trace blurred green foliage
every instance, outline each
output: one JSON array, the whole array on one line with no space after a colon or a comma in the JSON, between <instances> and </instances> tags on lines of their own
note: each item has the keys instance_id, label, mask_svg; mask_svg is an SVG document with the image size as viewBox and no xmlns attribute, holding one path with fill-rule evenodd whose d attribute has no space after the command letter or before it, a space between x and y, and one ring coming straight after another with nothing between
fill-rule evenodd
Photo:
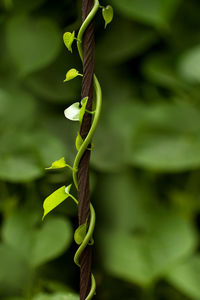
<instances>
[{"instance_id":1,"label":"blurred green foliage","mask_svg":"<svg viewBox=\"0 0 200 300\"><path fill-rule=\"evenodd\" d=\"M113 21L104 32L104 22L100 12L96 20L96 71L102 85L104 102L102 118L95 137L91 163L92 201L96 209L97 219L93 260L93 267L98 286L96 299L107 300L113 299L140 300L200 300L200 256L199 252L200 214L200 23L199 15L200 3L196 0L112 0L108 2L102 0L102 5L112 4L115 12ZM64 156L67 163L72 163L75 153L75 143L78 127L64 118L63 109L80 99L81 78L69 83L63 83L67 69L73 68L82 69L77 53L69 54L62 42L62 33L79 29L81 18L81 1L65 0L58 1L48 0L0 0L0 197L0 300L78 300L79 270L72 262L76 247L73 241L73 232L77 225L77 209L71 200L67 200L42 222L42 204L44 199L60 186L72 183L70 170L44 172L44 168Z\"/></svg>"}]
</instances>

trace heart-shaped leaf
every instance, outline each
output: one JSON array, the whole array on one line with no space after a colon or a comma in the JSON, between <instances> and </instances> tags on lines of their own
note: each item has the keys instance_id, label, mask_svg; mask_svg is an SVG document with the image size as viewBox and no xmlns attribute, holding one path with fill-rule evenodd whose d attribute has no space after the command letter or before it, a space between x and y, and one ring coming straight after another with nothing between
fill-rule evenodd
<instances>
[{"instance_id":1,"label":"heart-shaped leaf","mask_svg":"<svg viewBox=\"0 0 200 300\"><path fill-rule=\"evenodd\" d=\"M67 48L71 53L72 51L72 44L74 40L75 35L75 31L71 32L73 33L69 32L64 33L63 38L64 43Z\"/></svg>"},{"instance_id":2,"label":"heart-shaped leaf","mask_svg":"<svg viewBox=\"0 0 200 300\"><path fill-rule=\"evenodd\" d=\"M82 76L79 72L79 71L74 68L70 69L66 74L66 77L64 81L65 82L69 81L77 77L78 76Z\"/></svg>"},{"instance_id":3,"label":"heart-shaped leaf","mask_svg":"<svg viewBox=\"0 0 200 300\"><path fill-rule=\"evenodd\" d=\"M51 211L55 208L65 200L69 197L69 193L71 186L72 185L69 185L67 191L69 192L66 192L66 187L64 186L58 189L45 199L44 203L43 204L44 212L42 220L50 211Z\"/></svg>"},{"instance_id":4,"label":"heart-shaped leaf","mask_svg":"<svg viewBox=\"0 0 200 300\"><path fill-rule=\"evenodd\" d=\"M108 24L112 21L113 17L113 10L112 6L108 5L106 7L102 9L102 14L105 21L105 28L106 28Z\"/></svg>"},{"instance_id":5,"label":"heart-shaped leaf","mask_svg":"<svg viewBox=\"0 0 200 300\"><path fill-rule=\"evenodd\" d=\"M2 232L2 238L4 243L5 243L14 249L16 253L18 253L29 266L36 267L53 259L57 257L67 249L71 242L73 234L71 225L68 219L59 217L52 216L45 221L41 227L41 221L39 220L39 216L38 212L24 210L26 211L17 211L6 219L3 225ZM40 224L40 227L37 225Z\"/></svg>"},{"instance_id":6,"label":"heart-shaped leaf","mask_svg":"<svg viewBox=\"0 0 200 300\"><path fill-rule=\"evenodd\" d=\"M48 170L49 169L58 169L63 168L68 166L65 161L64 157L60 158L62 159L57 160L54 162L53 162L51 166L47 168L44 168Z\"/></svg>"}]
</instances>

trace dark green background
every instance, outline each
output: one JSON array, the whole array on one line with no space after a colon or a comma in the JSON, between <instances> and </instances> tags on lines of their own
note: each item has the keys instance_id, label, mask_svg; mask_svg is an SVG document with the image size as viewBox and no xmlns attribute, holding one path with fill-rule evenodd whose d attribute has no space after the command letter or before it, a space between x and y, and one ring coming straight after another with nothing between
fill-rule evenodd
<instances>
[{"instance_id":1,"label":"dark green background","mask_svg":"<svg viewBox=\"0 0 200 300\"><path fill-rule=\"evenodd\" d=\"M200 2L196 0L111 0L111 4L103 0L101 5L112 4L115 14L113 22L105 29L100 10L95 22L96 56L96 72L103 88L103 105L102 118L95 137L91 163L91 199L96 209L97 219L93 260L93 268L97 283L97 300L193 300L200 300L200 261L199 248L200 212ZM81 69L81 64L74 44L71 55L63 45L62 34L66 31L78 30L81 20L81 1L65 0L56 1L50 0L0 0L0 222L0 300L78 300L79 270L73 262L76 246L73 240L73 232L77 226L77 209L69 198L42 222L42 204L45 197L61 186L72 182L71 171L45 172L44 168L64 156L67 163L72 163L76 152L74 144L79 124L67 120L62 111L72 103L80 100L81 78L64 84L65 73L71 68Z\"/></svg>"}]
</instances>

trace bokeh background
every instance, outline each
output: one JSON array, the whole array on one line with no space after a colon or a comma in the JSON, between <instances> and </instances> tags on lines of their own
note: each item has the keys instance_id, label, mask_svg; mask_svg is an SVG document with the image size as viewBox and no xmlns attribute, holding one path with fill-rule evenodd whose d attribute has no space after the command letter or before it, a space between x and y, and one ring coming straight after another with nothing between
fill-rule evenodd
<instances>
[{"instance_id":1,"label":"bokeh background","mask_svg":"<svg viewBox=\"0 0 200 300\"><path fill-rule=\"evenodd\" d=\"M200 2L196 0L112 0L108 3L102 0L101 5L111 4L115 12L114 21L105 29L100 11L96 19L96 70L103 89L103 107L102 118L95 136L91 162L91 198L97 212L97 221L93 259L93 268L97 282L97 300L193 300L200 300L200 257L199 250L200 220ZM81 1L67 0L54 1L50 0L0 0L0 222L0 300L78 300L79 280L79 270L72 261L77 247L73 241L73 232L77 226L77 209L69 198L41 223L43 200L58 187L72 182L71 171L45 172L44 168L64 156L67 163L72 163L76 152L74 144L79 125L65 119L63 112L66 107L80 99L81 81L80 77L64 85L63 80L67 71L73 67L81 71L81 64L74 44L71 55L63 45L62 34L66 31L78 30L81 22Z\"/></svg>"}]
</instances>

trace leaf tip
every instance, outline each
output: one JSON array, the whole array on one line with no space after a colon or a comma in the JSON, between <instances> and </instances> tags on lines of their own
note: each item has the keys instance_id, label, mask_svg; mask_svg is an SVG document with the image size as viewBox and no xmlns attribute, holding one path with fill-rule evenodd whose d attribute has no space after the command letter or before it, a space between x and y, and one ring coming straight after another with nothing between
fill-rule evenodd
<instances>
[{"instance_id":1,"label":"leaf tip","mask_svg":"<svg viewBox=\"0 0 200 300\"><path fill-rule=\"evenodd\" d=\"M68 194L70 193L70 191L72 184L71 184L66 187L65 188L65 193Z\"/></svg>"}]
</instances>

